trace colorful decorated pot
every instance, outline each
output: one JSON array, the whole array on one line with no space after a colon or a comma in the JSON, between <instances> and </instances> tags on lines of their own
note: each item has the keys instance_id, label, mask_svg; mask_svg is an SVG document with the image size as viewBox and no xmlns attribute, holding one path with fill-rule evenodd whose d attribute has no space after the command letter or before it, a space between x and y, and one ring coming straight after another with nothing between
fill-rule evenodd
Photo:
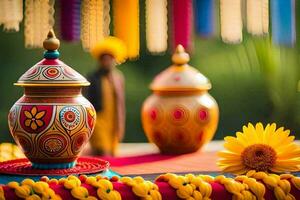
<instances>
[{"instance_id":1,"label":"colorful decorated pot","mask_svg":"<svg viewBox=\"0 0 300 200\"><path fill-rule=\"evenodd\" d=\"M188 153L197 151L202 146L210 141L214 135L218 124L219 112L217 104L212 96L207 92L211 87L209 80L197 70L187 64L189 60L189 55L185 52L183 47L179 44L172 58L173 65L168 68L157 76L152 83L150 87L153 92L153 94L145 100L142 109L142 122L144 130L150 142L154 143L158 146L162 153L175 154Z\"/></svg>"},{"instance_id":2,"label":"colorful decorated pot","mask_svg":"<svg viewBox=\"0 0 300 200\"><path fill-rule=\"evenodd\" d=\"M59 48L59 40L55 38L54 32L50 31L43 45L46 50L44 54L44 59L32 67L24 74L23 74L15 85L20 86L24 88L24 95L14 104L9 113L8 119L10 131L17 144L21 147L25 155L32 163L33 167L44 169L59 168L69 168L74 166L78 155L89 140L94 128L96 114L94 109L90 102L82 96L81 91L83 86L88 86L89 82L77 72L58 59L60 53L56 50Z\"/></svg>"}]
</instances>

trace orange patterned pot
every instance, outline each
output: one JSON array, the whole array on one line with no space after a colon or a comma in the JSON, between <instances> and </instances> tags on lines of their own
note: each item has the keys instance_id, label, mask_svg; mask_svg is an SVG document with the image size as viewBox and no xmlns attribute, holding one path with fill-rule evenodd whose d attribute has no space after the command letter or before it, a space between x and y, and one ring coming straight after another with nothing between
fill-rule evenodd
<instances>
[{"instance_id":1,"label":"orange patterned pot","mask_svg":"<svg viewBox=\"0 0 300 200\"><path fill-rule=\"evenodd\" d=\"M194 152L210 141L214 135L218 124L219 112L217 104L212 96L207 92L211 87L209 80L194 68L188 65L189 55L185 53L183 48L180 44L172 58L174 64L157 76L154 80L150 87L153 92L153 94L145 100L142 109L142 122L144 130L149 140L157 145L162 153L174 154L178 154Z\"/></svg>"},{"instance_id":2,"label":"orange patterned pot","mask_svg":"<svg viewBox=\"0 0 300 200\"><path fill-rule=\"evenodd\" d=\"M94 128L96 114L94 109L90 102L82 96L81 91L82 87L89 85L89 82L77 72L58 59L59 53L57 49L59 46L59 41L55 38L54 33L50 32L47 39L44 43L44 46L47 50L44 55L44 59L35 65L22 75L15 85L24 87L24 95L14 104L9 113L8 119L10 131L17 144L21 147L25 155L32 162L33 167L45 169L60 168L68 168L73 167L79 154L87 142L88 142Z\"/></svg>"}]
</instances>

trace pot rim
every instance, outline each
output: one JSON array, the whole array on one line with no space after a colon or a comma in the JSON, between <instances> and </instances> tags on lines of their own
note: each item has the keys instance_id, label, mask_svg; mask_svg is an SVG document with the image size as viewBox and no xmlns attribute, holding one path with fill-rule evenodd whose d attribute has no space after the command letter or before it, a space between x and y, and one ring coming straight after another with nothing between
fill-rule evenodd
<instances>
[{"instance_id":1,"label":"pot rim","mask_svg":"<svg viewBox=\"0 0 300 200\"><path fill-rule=\"evenodd\" d=\"M28 83L22 82L18 82L13 84L16 86L27 87L59 87L63 86L70 87L87 86L91 85L90 84L89 82L85 82L71 83Z\"/></svg>"}]
</instances>

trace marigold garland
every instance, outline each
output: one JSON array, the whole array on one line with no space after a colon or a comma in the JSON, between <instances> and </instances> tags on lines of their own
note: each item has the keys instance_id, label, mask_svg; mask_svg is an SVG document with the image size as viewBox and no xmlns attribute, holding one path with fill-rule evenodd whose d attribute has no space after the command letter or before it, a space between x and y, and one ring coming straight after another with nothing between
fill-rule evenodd
<instances>
[{"instance_id":1,"label":"marigold garland","mask_svg":"<svg viewBox=\"0 0 300 200\"><path fill-rule=\"evenodd\" d=\"M242 30L243 26L242 19L242 15L241 0L220 0L220 16L221 34L222 40L226 43L238 43L242 41Z\"/></svg>"},{"instance_id":2,"label":"marigold garland","mask_svg":"<svg viewBox=\"0 0 300 200\"><path fill-rule=\"evenodd\" d=\"M41 181L35 182L33 180L29 179L24 179L20 184L16 182L12 182L8 183L8 187L13 188L17 197L28 200L42 199L46 199L61 200L60 196L56 194L55 193L49 186L50 185L45 182Z\"/></svg>"},{"instance_id":3,"label":"marigold garland","mask_svg":"<svg viewBox=\"0 0 300 200\"><path fill-rule=\"evenodd\" d=\"M48 33L52 28L54 24L54 0L26 0L25 3L25 18L24 25L25 47L28 48L42 48L42 45L44 40Z\"/></svg>"},{"instance_id":4,"label":"marigold garland","mask_svg":"<svg viewBox=\"0 0 300 200\"><path fill-rule=\"evenodd\" d=\"M292 46L295 44L296 40L296 26L295 7L295 0L270 0L271 21L272 25L272 42L278 45Z\"/></svg>"},{"instance_id":5,"label":"marigold garland","mask_svg":"<svg viewBox=\"0 0 300 200\"><path fill-rule=\"evenodd\" d=\"M207 182L205 182L203 177L190 174L189 174L185 176L179 176L174 174L168 173L169 174L162 175L157 178L157 180L164 181L168 182L168 183L172 188L176 189L176 193L179 198L187 200L194 199L201 199L210 200L211 192L212 194L212 189L211 185Z\"/></svg>"},{"instance_id":6,"label":"marigold garland","mask_svg":"<svg viewBox=\"0 0 300 200\"><path fill-rule=\"evenodd\" d=\"M297 144L293 142L295 137L290 135L290 131L283 128L283 127L276 129L276 123L269 124L264 128L262 124L258 122L254 127L250 122L248 125L243 127L243 132L237 132L235 137L225 137L225 142L224 146L226 150L219 152L220 159L217 163L223 171L238 174L244 174L251 170L281 173L288 172L286 171L293 172L300 170L300 148Z\"/></svg>"},{"instance_id":7,"label":"marigold garland","mask_svg":"<svg viewBox=\"0 0 300 200\"><path fill-rule=\"evenodd\" d=\"M19 23L22 21L23 17L23 0L1 0L0 3L0 25L3 24L3 27L4 31L10 32L11 31L19 31Z\"/></svg>"},{"instance_id":8,"label":"marigold garland","mask_svg":"<svg viewBox=\"0 0 300 200\"><path fill-rule=\"evenodd\" d=\"M167 32L168 28L167 19L168 21L167 6L167 0L146 0L145 5L146 3L146 12L146 42L148 50L152 53L161 53L166 51L167 49L167 44L168 34Z\"/></svg>"},{"instance_id":9,"label":"marigold garland","mask_svg":"<svg viewBox=\"0 0 300 200\"><path fill-rule=\"evenodd\" d=\"M190 52L193 48L193 1L191 0L170 0L171 6L172 29L171 31L172 37L172 48L174 49L180 44L186 49Z\"/></svg>"},{"instance_id":10,"label":"marigold garland","mask_svg":"<svg viewBox=\"0 0 300 200\"><path fill-rule=\"evenodd\" d=\"M19 147L14 144L10 143L1 143L0 146L0 162L1 162L18 158L24 158L25 156L21 150L20 151Z\"/></svg>"},{"instance_id":11,"label":"marigold garland","mask_svg":"<svg viewBox=\"0 0 300 200\"><path fill-rule=\"evenodd\" d=\"M110 35L110 24L111 20L110 13L110 1L108 0L103 0L103 28L104 37L106 37Z\"/></svg>"},{"instance_id":12,"label":"marigold garland","mask_svg":"<svg viewBox=\"0 0 300 200\"><path fill-rule=\"evenodd\" d=\"M252 34L254 35L258 35L259 36L268 33L269 25L269 0L247 0L247 31Z\"/></svg>"},{"instance_id":13,"label":"marigold garland","mask_svg":"<svg viewBox=\"0 0 300 200\"><path fill-rule=\"evenodd\" d=\"M218 183L224 186L227 191L232 194L232 198L238 200L254 199L263 200L267 189L272 191L277 200L291 200L296 199L291 193L292 186L300 191L300 178L290 174L275 175L264 172L258 172L251 170L245 175L241 175L234 178L229 178L222 175L215 177L204 175L198 175L188 174L183 176L168 173L160 175L156 179L156 183L161 182L167 182L171 187L175 189L178 198L189 200L210 200L212 195L212 183ZM39 199L50 199L59 200L62 198L50 188L50 184L60 184L69 191L73 198L78 199L95 200L98 198L104 200L122 200L121 196L119 192L113 188L113 183L118 182L130 186L133 193L141 199L150 200L161 200L162 197L156 184L145 180L141 177L137 177L133 178L127 177L120 178L116 177L108 178L100 176L90 176L82 175L78 177L70 175L66 178L56 179L50 179L42 176L41 181L36 182L30 179L26 179L20 183L15 182L11 182L4 186L0 187L0 200L4 200L5 198L3 187L8 187L14 189L15 195L19 198L32 200ZM90 195L88 190L81 185L84 183L90 185L96 189L97 197Z\"/></svg>"},{"instance_id":14,"label":"marigold garland","mask_svg":"<svg viewBox=\"0 0 300 200\"><path fill-rule=\"evenodd\" d=\"M161 200L162 198L157 185L149 181L145 181L142 177L139 176L134 178L126 177L121 178L120 181L126 185L130 186L131 187L134 194L141 198L141 200Z\"/></svg>"},{"instance_id":15,"label":"marigold garland","mask_svg":"<svg viewBox=\"0 0 300 200\"><path fill-rule=\"evenodd\" d=\"M122 40L123 40L127 47L127 52L129 59L133 59L139 56L140 44L140 38L139 33L140 35L139 26L139 1L137 0L113 0L113 13L114 35Z\"/></svg>"},{"instance_id":16,"label":"marigold garland","mask_svg":"<svg viewBox=\"0 0 300 200\"><path fill-rule=\"evenodd\" d=\"M0 186L0 200L5 200L4 191L2 186Z\"/></svg>"},{"instance_id":17,"label":"marigold garland","mask_svg":"<svg viewBox=\"0 0 300 200\"><path fill-rule=\"evenodd\" d=\"M84 0L82 1L81 10L81 36L80 36L82 43L83 49L86 51L90 51L95 45L98 42L104 38L103 25L103 0Z\"/></svg>"}]
</instances>

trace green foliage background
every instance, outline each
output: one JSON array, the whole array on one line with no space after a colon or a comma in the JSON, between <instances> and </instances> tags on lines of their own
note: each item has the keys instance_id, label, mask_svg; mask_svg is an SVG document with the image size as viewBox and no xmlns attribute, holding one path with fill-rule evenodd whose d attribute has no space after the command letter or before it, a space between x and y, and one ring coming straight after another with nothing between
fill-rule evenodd
<instances>
[{"instance_id":1,"label":"green foliage background","mask_svg":"<svg viewBox=\"0 0 300 200\"><path fill-rule=\"evenodd\" d=\"M254 38L245 34L243 43L239 45L229 45L222 43L218 37L204 40L196 37L194 50L190 64L198 69L211 80L213 88L210 92L217 101L220 109L220 118L219 127L214 139L221 139L227 135L232 135L250 121L254 123L261 121L265 123L275 122L288 128L299 138L300 122L300 109L299 94L296 89L300 75L300 68L297 48L291 48L275 47L270 44L270 38ZM146 139L141 126L140 117L140 109L144 99L152 93L147 88L154 76L170 65L170 53L154 56L149 54L145 47L144 34L144 19L141 19L141 54L138 60L128 62L119 67L126 77L127 124L125 142L145 142ZM21 88L12 85L28 68L32 66L42 58L43 50L28 50L24 48L23 32L15 33L6 33L0 32L0 132L0 142L12 140L7 127L7 112L13 104L23 93ZM95 68L96 64L89 55L83 51L79 43L62 43L60 50L62 60L82 74L86 74ZM145 15L142 8L141 16Z\"/></svg>"}]
</instances>

